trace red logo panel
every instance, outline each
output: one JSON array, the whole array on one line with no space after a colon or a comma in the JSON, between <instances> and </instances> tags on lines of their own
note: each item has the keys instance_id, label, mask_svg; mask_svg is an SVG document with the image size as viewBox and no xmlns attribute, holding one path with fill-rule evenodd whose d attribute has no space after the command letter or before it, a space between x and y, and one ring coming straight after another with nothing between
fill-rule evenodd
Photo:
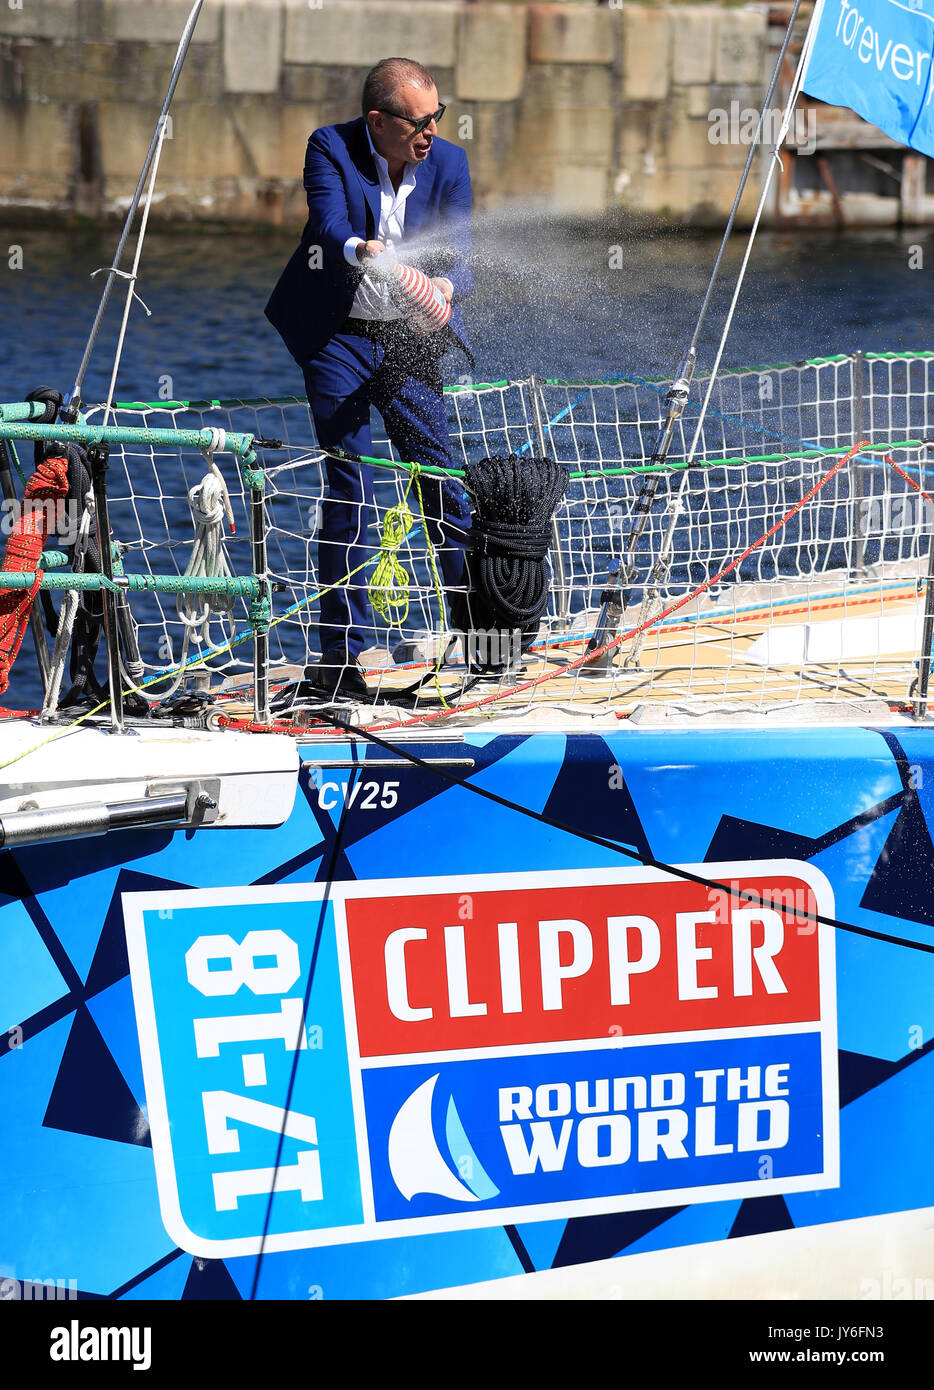
<instances>
[{"instance_id":1,"label":"red logo panel","mask_svg":"<svg viewBox=\"0 0 934 1390\"><path fill-rule=\"evenodd\" d=\"M347 897L345 907L361 1057L815 1021L820 1017L817 923L807 917L819 910L811 884L786 872L739 874L728 885L757 894L768 906L742 902L727 892L679 880L485 889L373 898Z\"/></svg>"}]
</instances>

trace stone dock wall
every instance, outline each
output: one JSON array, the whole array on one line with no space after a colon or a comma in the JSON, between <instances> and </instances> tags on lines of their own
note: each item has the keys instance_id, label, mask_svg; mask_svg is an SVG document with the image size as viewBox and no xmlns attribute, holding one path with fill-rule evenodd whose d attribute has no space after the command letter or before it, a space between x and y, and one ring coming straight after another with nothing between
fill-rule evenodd
<instances>
[{"instance_id":1,"label":"stone dock wall","mask_svg":"<svg viewBox=\"0 0 934 1390\"><path fill-rule=\"evenodd\" d=\"M435 73L441 99L449 105L440 133L467 148L478 209L538 199L557 212L595 215L612 208L694 224L723 224L748 149L741 142L712 143L710 111L758 104L772 57L766 7L644 6L620 3L523 4L460 0L206 0L173 110L170 138L164 148L154 218L298 226L306 210L301 175L306 138L314 127L355 117L364 74L381 56L414 55ZM10 218L111 217L125 209L149 143L189 5L188 0L0 0L0 216Z\"/></svg>"}]
</instances>

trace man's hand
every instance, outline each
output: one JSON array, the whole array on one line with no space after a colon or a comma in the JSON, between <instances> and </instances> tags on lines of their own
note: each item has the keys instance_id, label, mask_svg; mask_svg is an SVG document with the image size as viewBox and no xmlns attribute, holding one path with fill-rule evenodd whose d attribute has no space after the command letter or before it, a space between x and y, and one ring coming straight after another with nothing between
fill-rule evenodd
<instances>
[{"instance_id":1,"label":"man's hand","mask_svg":"<svg viewBox=\"0 0 934 1390\"><path fill-rule=\"evenodd\" d=\"M360 262L375 258L383 254L386 249L385 245L379 240L370 240L361 243L355 248L357 259Z\"/></svg>"},{"instance_id":2,"label":"man's hand","mask_svg":"<svg viewBox=\"0 0 934 1390\"><path fill-rule=\"evenodd\" d=\"M432 284L436 286L442 293L447 304L451 303L453 295L453 285L449 280L443 277L433 277Z\"/></svg>"}]
</instances>

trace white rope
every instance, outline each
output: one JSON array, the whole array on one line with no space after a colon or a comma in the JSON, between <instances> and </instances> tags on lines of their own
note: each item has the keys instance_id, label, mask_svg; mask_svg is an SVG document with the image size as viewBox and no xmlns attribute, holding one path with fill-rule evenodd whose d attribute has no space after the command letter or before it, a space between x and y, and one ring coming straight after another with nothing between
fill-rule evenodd
<instances>
[{"instance_id":1,"label":"white rope","mask_svg":"<svg viewBox=\"0 0 934 1390\"><path fill-rule=\"evenodd\" d=\"M211 428L212 442L203 452L205 457L209 464L214 468L214 454L226 452L226 431L222 428L212 427ZM229 518L232 525L232 514L229 514Z\"/></svg>"},{"instance_id":2,"label":"white rope","mask_svg":"<svg viewBox=\"0 0 934 1390\"><path fill-rule=\"evenodd\" d=\"M81 596L76 588L67 591L60 611L57 631L52 655L49 687L42 709L43 720L51 716L58 706L66 658L72 635L74 623ZM74 574L83 573L93 511L93 495L90 491L86 496L77 540L74 548L72 568Z\"/></svg>"},{"instance_id":3,"label":"white rope","mask_svg":"<svg viewBox=\"0 0 934 1390\"><path fill-rule=\"evenodd\" d=\"M209 449L207 453L211 470L188 494L195 534L194 544L185 577L232 577L225 550L224 519L233 527L233 514L226 482ZM235 599L229 594L202 595L200 601L190 594L180 594L177 601L178 616L190 634L201 643L210 644L209 627L212 614L231 614Z\"/></svg>"},{"instance_id":4,"label":"white rope","mask_svg":"<svg viewBox=\"0 0 934 1390\"><path fill-rule=\"evenodd\" d=\"M224 430L215 430L211 448L204 451L211 470L188 494L195 535L192 554L185 572L186 577L232 578L224 546L224 519L228 521L233 529L234 519L226 482L213 457L213 444L223 450L226 436ZM200 600L194 595L181 593L176 602L177 613L183 625L182 650L177 665L175 677L168 689L157 692L142 688L133 681L121 659L121 670L126 685L125 689L143 697L150 704L162 704L178 691L191 671L187 664L191 640L211 646L209 627L213 614L231 614L234 598L229 594L205 595Z\"/></svg>"}]
</instances>

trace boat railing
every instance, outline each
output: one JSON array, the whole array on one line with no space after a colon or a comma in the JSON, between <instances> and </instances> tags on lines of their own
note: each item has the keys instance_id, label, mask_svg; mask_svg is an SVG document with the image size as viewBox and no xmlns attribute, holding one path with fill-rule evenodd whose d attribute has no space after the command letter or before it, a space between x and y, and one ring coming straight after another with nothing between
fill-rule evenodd
<instances>
[{"instance_id":1,"label":"boat railing","mask_svg":"<svg viewBox=\"0 0 934 1390\"><path fill-rule=\"evenodd\" d=\"M604 692L607 702L658 699L717 702L737 684L754 703L886 693L906 700L931 662L912 626L912 596L928 590L931 410L934 353L852 353L724 371L718 376L689 467L706 380L697 377L639 536L635 582L621 598L624 616ZM252 688L253 719L268 720L269 682L285 669L313 661L320 583L321 523L328 505L326 463L303 397L122 402L105 428L91 409L74 426L37 424L43 408L32 402L0 407L0 440L73 442L109 449L107 496L111 525L127 570L112 583L131 599L142 665L154 696L183 669L212 668ZM599 382L534 378L453 385L446 390L452 466L430 470L398 457L375 429L372 452L360 460L374 470L373 502L358 518L366 562L343 582L365 586L374 613L364 658L370 677L388 683L450 651L444 600L437 581L437 556L420 513L420 488L463 485L465 465L493 455L547 455L568 466L569 487L555 517L549 566L551 595L537 645L541 654L565 660L561 701L594 697L577 659L593 632L601 593L632 533L633 518L645 504L646 460L663 416L667 382L618 373ZM188 499L215 457L222 465L237 529L223 540L232 573L185 575L194 547ZM109 589L106 576L70 575L49 567L41 582L49 589ZM183 595L219 600L197 631ZM779 627L806 628L832 615L840 630L777 635ZM386 521L406 510L411 529L390 545ZM527 704L554 697L557 681L529 692ZM5 575L4 586L29 588L29 577ZM683 667L679 679L659 674L673 660Z\"/></svg>"}]
</instances>

